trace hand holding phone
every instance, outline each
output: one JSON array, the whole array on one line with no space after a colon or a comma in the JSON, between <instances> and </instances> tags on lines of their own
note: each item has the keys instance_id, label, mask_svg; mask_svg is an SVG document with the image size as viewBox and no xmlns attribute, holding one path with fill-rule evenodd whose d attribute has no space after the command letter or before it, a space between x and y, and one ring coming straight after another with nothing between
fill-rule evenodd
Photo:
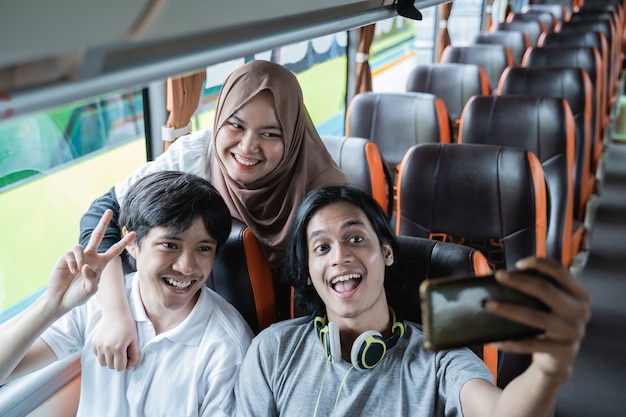
<instances>
[{"instance_id":1,"label":"hand holding phone","mask_svg":"<svg viewBox=\"0 0 626 417\"><path fill-rule=\"evenodd\" d=\"M443 349L481 344L505 340L523 339L541 333L538 329L506 319L489 312L484 308L484 304L488 299L517 304L545 311L549 310L543 303L533 297L498 283L493 274L484 276L454 277L430 279L423 282L420 287L421 306L424 332L426 336L425 347L433 352ZM552 279L534 271L525 270L524 273L550 280Z\"/></svg>"}]
</instances>

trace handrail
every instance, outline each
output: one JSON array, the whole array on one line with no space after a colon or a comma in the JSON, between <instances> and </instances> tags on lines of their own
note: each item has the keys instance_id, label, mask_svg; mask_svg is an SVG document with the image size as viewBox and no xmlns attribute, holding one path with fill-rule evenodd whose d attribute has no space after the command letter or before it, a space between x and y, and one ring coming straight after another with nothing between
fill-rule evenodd
<instances>
[{"instance_id":1,"label":"handrail","mask_svg":"<svg viewBox=\"0 0 626 417\"><path fill-rule=\"evenodd\" d=\"M14 380L0 387L0 416L7 417L21 417L27 415L40 406L51 397L62 389L79 376L81 372L80 357L80 352L67 358L57 361L50 365L42 369Z\"/></svg>"}]
</instances>

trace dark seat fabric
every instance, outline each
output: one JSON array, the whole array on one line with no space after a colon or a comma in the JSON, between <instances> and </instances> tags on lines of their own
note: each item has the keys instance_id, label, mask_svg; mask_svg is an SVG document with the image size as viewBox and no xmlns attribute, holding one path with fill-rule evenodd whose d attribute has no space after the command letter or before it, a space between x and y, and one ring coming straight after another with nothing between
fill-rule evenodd
<instances>
[{"instance_id":1,"label":"dark seat fabric","mask_svg":"<svg viewBox=\"0 0 626 417\"><path fill-rule=\"evenodd\" d=\"M420 92L433 94L442 99L452 122L458 124L464 105L472 95L490 95L490 89L489 82L485 70L478 65L457 63L434 63L419 65L412 69L408 77L406 90L410 92Z\"/></svg>"},{"instance_id":2,"label":"dark seat fabric","mask_svg":"<svg viewBox=\"0 0 626 417\"><path fill-rule=\"evenodd\" d=\"M412 147L407 153L402 163L399 176L396 233L400 234L461 243L481 251L488 261L492 269L513 269L516 260L528 256L545 256L546 230L546 206L545 181L540 163L534 154L526 150L488 145L452 144L423 144ZM497 361L497 384L502 387L527 368L531 360L530 355L512 355L499 353Z\"/></svg>"},{"instance_id":3,"label":"dark seat fabric","mask_svg":"<svg viewBox=\"0 0 626 417\"><path fill-rule=\"evenodd\" d=\"M249 228L240 221L233 219L233 225L228 239L217 255L211 274L207 282L207 286L215 291L237 308L250 327L256 334L277 320L275 296L272 272L263 254L260 244Z\"/></svg>"},{"instance_id":4,"label":"dark seat fabric","mask_svg":"<svg viewBox=\"0 0 626 417\"><path fill-rule=\"evenodd\" d=\"M519 67L509 69L503 76L499 88L499 95L515 95L555 97L566 99L572 112L574 120L576 141L574 167L574 216L577 221L584 221L585 207L591 193L591 184L590 161L592 112L591 111L593 90L590 79L585 70L578 68L571 68L540 67L524 68Z\"/></svg>"},{"instance_id":5,"label":"dark seat fabric","mask_svg":"<svg viewBox=\"0 0 626 417\"><path fill-rule=\"evenodd\" d=\"M548 11L527 9L526 11L521 11L517 13L513 13L508 16L507 20L532 20L539 21L542 25L545 33L550 33L556 31L559 27L559 23L554 15Z\"/></svg>"},{"instance_id":6,"label":"dark seat fabric","mask_svg":"<svg viewBox=\"0 0 626 417\"><path fill-rule=\"evenodd\" d=\"M349 184L373 196L385 211L387 215L391 215L392 209L392 181L391 176L376 144L364 138L322 135L321 138L333 159L341 170L346 174Z\"/></svg>"},{"instance_id":7,"label":"dark seat fabric","mask_svg":"<svg viewBox=\"0 0 626 417\"><path fill-rule=\"evenodd\" d=\"M475 35L472 41L475 44L499 44L508 47L512 54L514 61L514 65L518 66L521 65L522 59L526 51L530 46L530 42L528 37L525 33L516 31L496 31L494 32L481 32ZM494 86L494 91L495 89L497 86Z\"/></svg>"},{"instance_id":8,"label":"dark seat fabric","mask_svg":"<svg viewBox=\"0 0 626 417\"><path fill-rule=\"evenodd\" d=\"M605 108L605 97L603 71L599 52L593 47L578 46L558 47L545 47L531 48L524 57L523 65L527 67L569 67L580 68L586 71L593 86L592 102L591 107L592 114L590 152L589 157L590 171L594 174L596 165L602 150L603 144L601 135L604 117L608 112Z\"/></svg>"},{"instance_id":9,"label":"dark seat fabric","mask_svg":"<svg viewBox=\"0 0 626 417\"><path fill-rule=\"evenodd\" d=\"M566 32L558 32L547 34L541 39L540 47L570 47L574 46L585 47L593 47L599 52L604 83L603 81L604 109L604 116L602 126L605 127L609 120L608 110L611 106L611 61L612 57L609 53L608 45L605 35L597 31L592 32L582 31L568 31Z\"/></svg>"},{"instance_id":10,"label":"dark seat fabric","mask_svg":"<svg viewBox=\"0 0 626 417\"><path fill-rule=\"evenodd\" d=\"M511 50L506 46L499 44L475 44L471 45L457 46L451 45L445 48L440 60L441 63L453 63L472 64L480 66L485 69L489 83L491 92L496 89L499 79L504 69L515 65L514 59Z\"/></svg>"},{"instance_id":11,"label":"dark seat fabric","mask_svg":"<svg viewBox=\"0 0 626 417\"><path fill-rule=\"evenodd\" d=\"M557 260L567 266L571 265L573 256L578 252L582 238L582 224L578 222L574 230L573 204L573 173L575 138L575 130L573 116L566 100L562 98L529 96L492 96L490 97L474 97L468 102L462 116L459 134L459 143L472 144L483 144L523 148L533 152L541 162L547 187L548 205L548 220L546 244L546 256Z\"/></svg>"},{"instance_id":12,"label":"dark seat fabric","mask_svg":"<svg viewBox=\"0 0 626 417\"><path fill-rule=\"evenodd\" d=\"M500 22L495 25L494 28L495 31L520 31L528 35L531 46L536 46L539 38L545 32L545 28L543 26L540 21L534 20L528 20L516 19L516 20Z\"/></svg>"},{"instance_id":13,"label":"dark seat fabric","mask_svg":"<svg viewBox=\"0 0 626 417\"><path fill-rule=\"evenodd\" d=\"M529 11L539 11L548 12L552 14L559 24L569 19L569 15L566 7L562 4L553 3L549 4L534 4L527 4L521 8L521 12L525 13Z\"/></svg>"},{"instance_id":14,"label":"dark seat fabric","mask_svg":"<svg viewBox=\"0 0 626 417\"><path fill-rule=\"evenodd\" d=\"M429 238L468 245L482 251L493 269L503 268L512 269L519 258L532 255L545 256L546 226L546 192L545 181L540 163L534 154L522 149L489 145L451 144L425 144L412 147L407 153L402 163L398 184L398 201L396 227L396 234Z\"/></svg>"},{"instance_id":15,"label":"dark seat fabric","mask_svg":"<svg viewBox=\"0 0 626 417\"><path fill-rule=\"evenodd\" d=\"M413 145L420 143L445 143L450 142L450 120L444 102L433 94L412 92L400 93L377 93L370 92L359 94L354 97L348 106L346 120L346 136L359 137L371 140L377 145L384 160L394 176L397 164L401 162L404 153Z\"/></svg>"}]
</instances>

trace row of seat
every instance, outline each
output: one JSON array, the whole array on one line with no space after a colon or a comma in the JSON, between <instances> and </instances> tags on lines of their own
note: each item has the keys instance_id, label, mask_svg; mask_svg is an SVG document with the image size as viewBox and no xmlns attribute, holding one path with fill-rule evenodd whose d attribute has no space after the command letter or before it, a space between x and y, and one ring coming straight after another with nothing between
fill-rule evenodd
<instances>
[{"instance_id":1,"label":"row of seat","mask_svg":"<svg viewBox=\"0 0 626 417\"><path fill-rule=\"evenodd\" d=\"M419 285L422 279L450 275L484 274L495 268L512 268L518 258L530 255L555 257L568 266L582 242L583 201L592 188L589 183L593 164L598 164L586 148L591 146L592 126L605 126L592 117L593 82L599 79L576 65L565 68L534 64L529 51L539 49L552 42L575 42L570 39L553 41L566 25L568 14L564 11L559 15L552 13L552 31L538 36L535 48L527 47L514 63L503 70L494 89L483 66L463 63L439 63L410 78L408 88L418 90L401 93L365 93L356 96L348 107L345 137L326 136L322 139L351 184L372 194L393 220L402 248L398 273L416 278L396 296L401 302L397 308L405 318L419 322ZM276 320L276 304L272 275L255 238L244 224L235 223L228 243L218 256L209 284L240 310L256 333ZM482 354L502 387L528 363L511 363L497 352L487 350ZM545 18L545 12L533 4L525 10L526 16L507 19L508 23ZM475 43L488 43L501 35L480 34ZM596 101L598 115L607 120L607 106ZM615 87L609 87L601 100L608 104L615 93ZM597 52L603 58L595 73L607 74L603 53ZM617 86L613 76L601 80L603 86ZM519 34L512 25L499 30ZM479 85L478 92L466 93L472 85ZM607 44L607 49L614 50L621 45ZM436 95L432 85L442 84ZM594 52L603 48L595 41ZM431 70L436 66L448 71ZM462 88L454 88L456 80ZM531 38L524 32L522 38Z\"/></svg>"}]
</instances>

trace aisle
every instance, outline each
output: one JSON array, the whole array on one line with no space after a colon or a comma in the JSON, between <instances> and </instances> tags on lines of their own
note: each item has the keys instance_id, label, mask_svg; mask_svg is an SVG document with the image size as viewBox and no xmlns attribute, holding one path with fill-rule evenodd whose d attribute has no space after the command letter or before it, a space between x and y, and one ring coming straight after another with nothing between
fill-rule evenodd
<instances>
[{"instance_id":1,"label":"aisle","mask_svg":"<svg viewBox=\"0 0 626 417\"><path fill-rule=\"evenodd\" d=\"M608 151L604 186L600 198L588 261L582 273L582 280L592 297L592 318L576 364L573 377L566 383L557 402L555 417L622 417L626 415L626 144L612 144Z\"/></svg>"}]
</instances>

